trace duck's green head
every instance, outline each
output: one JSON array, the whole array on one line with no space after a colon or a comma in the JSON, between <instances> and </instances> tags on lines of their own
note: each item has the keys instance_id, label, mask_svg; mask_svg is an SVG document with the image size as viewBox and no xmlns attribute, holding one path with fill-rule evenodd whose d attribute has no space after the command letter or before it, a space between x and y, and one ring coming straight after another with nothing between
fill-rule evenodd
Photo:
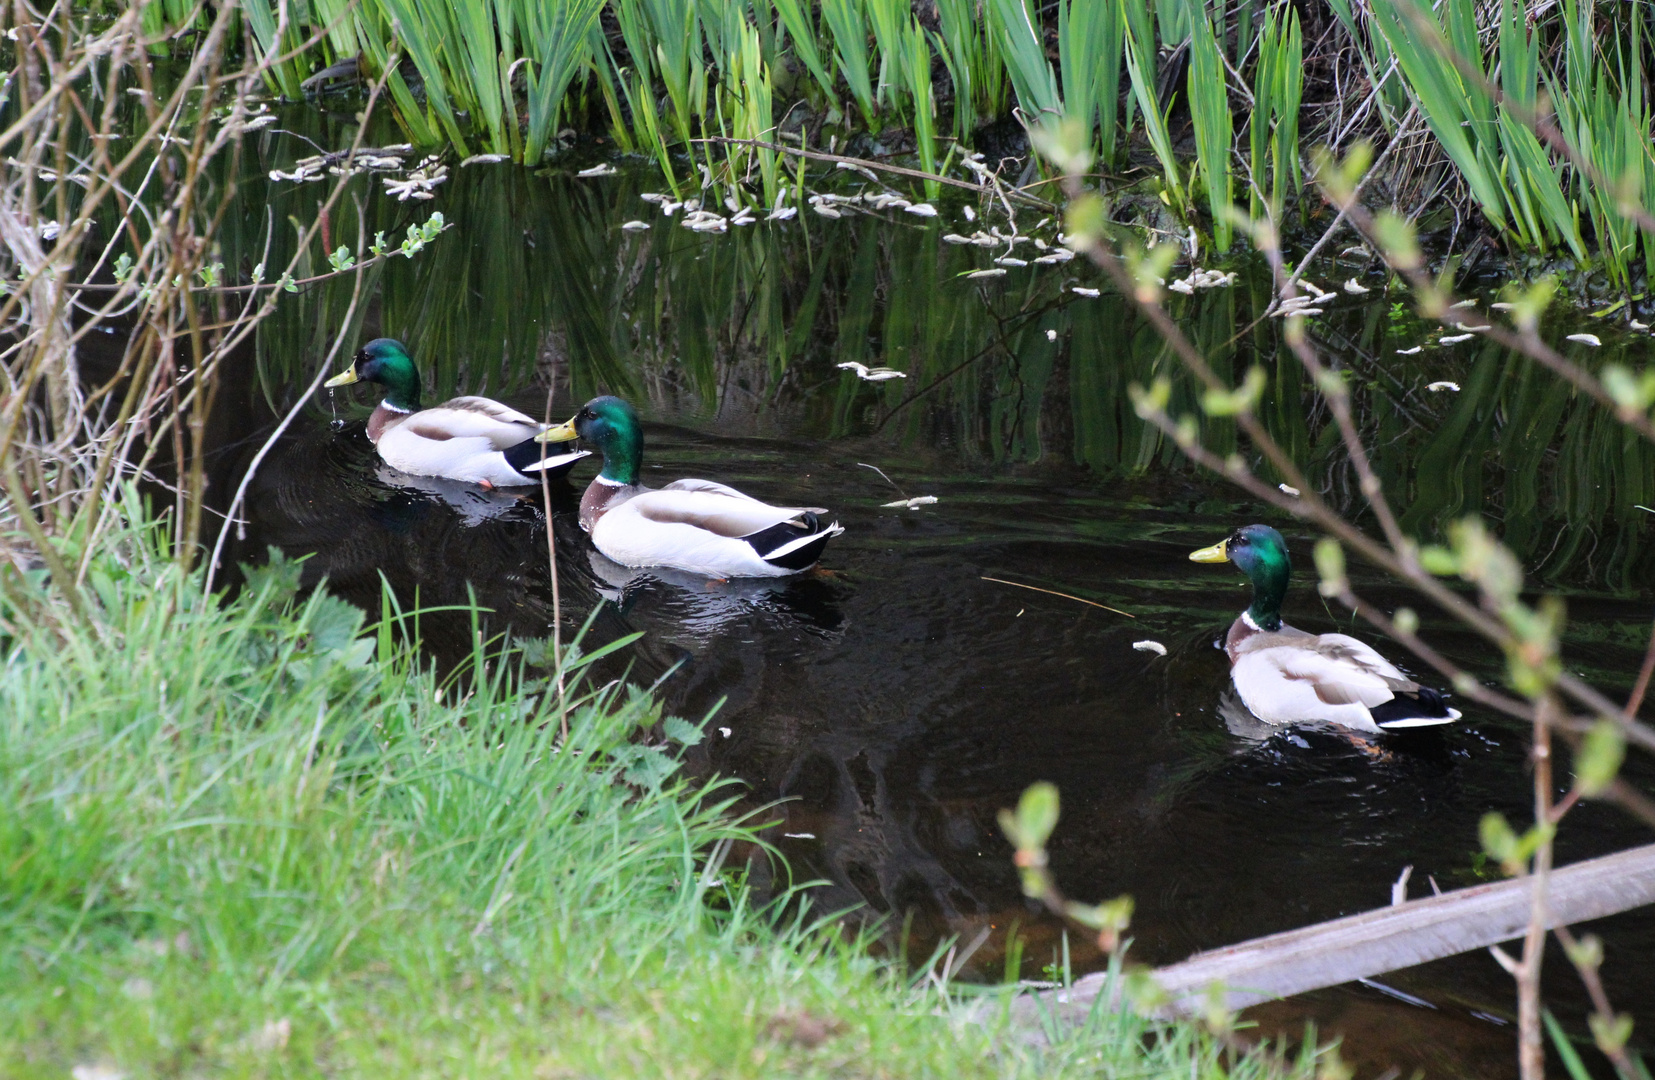
<instances>
[{"instance_id":1,"label":"duck's green head","mask_svg":"<svg viewBox=\"0 0 1655 1080\"><path fill-rule=\"evenodd\" d=\"M542 442L568 441L577 437L597 447L603 455L604 465L601 477L612 482L628 485L636 484L643 448L643 437L637 414L627 402L615 396L601 396L590 401L568 422L548 430L537 437Z\"/></svg>"},{"instance_id":2,"label":"duck's green head","mask_svg":"<svg viewBox=\"0 0 1655 1080\"><path fill-rule=\"evenodd\" d=\"M392 408L406 412L419 411L421 387L418 371L403 345L394 339L378 338L367 343L354 355L352 366L323 384L330 388L362 381L379 383L387 388L385 403Z\"/></svg>"},{"instance_id":3,"label":"duck's green head","mask_svg":"<svg viewBox=\"0 0 1655 1080\"><path fill-rule=\"evenodd\" d=\"M1209 563L1232 562L1250 579L1254 588L1254 599L1246 613L1260 629L1274 631L1281 627L1280 610L1292 568L1286 544L1279 531L1266 525L1254 524L1242 528L1220 543L1189 554L1192 561Z\"/></svg>"}]
</instances>

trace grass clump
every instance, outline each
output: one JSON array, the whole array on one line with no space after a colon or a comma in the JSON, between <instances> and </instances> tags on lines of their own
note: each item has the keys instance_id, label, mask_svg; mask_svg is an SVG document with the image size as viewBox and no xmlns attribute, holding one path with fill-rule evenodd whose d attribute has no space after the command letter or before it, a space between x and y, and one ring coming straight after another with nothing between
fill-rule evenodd
<instances>
[{"instance_id":1,"label":"grass clump","mask_svg":"<svg viewBox=\"0 0 1655 1080\"><path fill-rule=\"evenodd\" d=\"M604 1076L915 1075L1218 1074L1229 1052L1191 1027L1162 1028L1115 1015L1039 1048L1011 1034L1004 1010L964 1012L949 997L871 957L855 937L761 905L719 857L750 833L730 819L731 786L685 777L676 751L701 737L695 725L662 716L647 694L613 685L574 698L564 742L552 699L505 656L477 649L463 677L440 681L401 632L414 624L389 606L378 625L322 590L301 597L296 565L276 559L229 601L202 598L198 577L178 571L157 528L128 527L89 560L90 620L70 620L44 580L9 573L0 601L0 806L0 1073L16 1080L78 1076ZM1242 1075L1280 1068L1273 1058L1244 1057Z\"/></svg>"}]
</instances>

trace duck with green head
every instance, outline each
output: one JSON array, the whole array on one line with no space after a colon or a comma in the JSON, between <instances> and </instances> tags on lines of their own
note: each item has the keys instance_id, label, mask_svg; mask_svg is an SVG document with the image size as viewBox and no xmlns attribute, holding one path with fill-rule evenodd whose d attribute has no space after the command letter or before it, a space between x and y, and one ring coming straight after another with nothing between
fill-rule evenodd
<instances>
[{"instance_id":1,"label":"duck with green head","mask_svg":"<svg viewBox=\"0 0 1655 1080\"><path fill-rule=\"evenodd\" d=\"M1191 561L1210 563L1233 562L1253 584L1253 602L1232 624L1225 640L1234 685L1244 705L1259 719L1272 725L1324 722L1367 733L1446 724L1462 715L1446 705L1442 693L1417 684L1365 643L1341 633L1313 635L1284 623L1280 615L1291 572L1289 553L1281 534L1267 525L1255 524L1240 529L1220 543L1190 554Z\"/></svg>"},{"instance_id":2,"label":"duck with green head","mask_svg":"<svg viewBox=\"0 0 1655 1080\"><path fill-rule=\"evenodd\" d=\"M565 471L588 453L581 451L548 456L535 437L548 426L491 399L477 396L461 396L429 409L420 409L421 379L413 361L400 341L381 337L367 343L355 355L351 366L323 384L330 388L365 381L383 385L387 392L368 420L367 433L384 462L410 475L444 477L491 487L538 485L542 472L552 476Z\"/></svg>"},{"instance_id":3,"label":"duck with green head","mask_svg":"<svg viewBox=\"0 0 1655 1080\"><path fill-rule=\"evenodd\" d=\"M824 520L826 509L772 506L719 483L684 478L657 490L644 487L638 481L644 445L643 433L635 410L620 398L604 395L586 403L569 422L536 436L545 443L580 439L596 447L603 456L603 469L586 490L580 504L580 522L601 554L628 567L669 567L718 578L775 577L798 573L816 564L828 540L844 531L838 523Z\"/></svg>"}]
</instances>

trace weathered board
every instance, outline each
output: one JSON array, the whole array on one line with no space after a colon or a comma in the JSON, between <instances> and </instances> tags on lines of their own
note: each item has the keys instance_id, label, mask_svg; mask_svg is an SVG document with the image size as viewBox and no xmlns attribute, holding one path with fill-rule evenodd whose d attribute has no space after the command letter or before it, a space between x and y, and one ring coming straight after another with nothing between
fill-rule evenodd
<instances>
[{"instance_id":1,"label":"weathered board","mask_svg":"<svg viewBox=\"0 0 1655 1080\"><path fill-rule=\"evenodd\" d=\"M1378 975L1522 937L1530 916L1530 880L1516 879L1449 892L1197 954L1180 963L1155 970L1154 976L1171 997L1170 1012L1192 1014L1202 1009L1210 985L1219 981L1226 989L1228 1006L1237 1008ZM1648 845L1553 870L1548 897L1549 927L1587 921L1655 903L1655 845ZM1089 1008L1105 985L1105 975L1087 975L1066 990L1048 992L1028 1006L1066 1012Z\"/></svg>"}]
</instances>

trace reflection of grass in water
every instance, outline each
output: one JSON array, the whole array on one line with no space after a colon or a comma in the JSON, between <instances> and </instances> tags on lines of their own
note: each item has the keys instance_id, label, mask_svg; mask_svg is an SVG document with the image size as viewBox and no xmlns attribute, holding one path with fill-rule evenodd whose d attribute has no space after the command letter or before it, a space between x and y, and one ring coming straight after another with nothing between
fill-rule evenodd
<instances>
[{"instance_id":1,"label":"reflection of grass in water","mask_svg":"<svg viewBox=\"0 0 1655 1080\"><path fill-rule=\"evenodd\" d=\"M1114 296L1083 300L1061 288L1078 269L1020 270L987 285L957 277L985 259L976 249L940 244L941 228L864 217L745 228L717 238L691 234L636 198L647 178L629 175L597 182L545 179L502 167L458 170L437 203L456 226L413 261L394 260L378 273L374 331L407 339L442 396L458 389L507 393L542 384L555 371L575 398L612 390L678 412L759 418L778 412L833 437L876 433L901 451L947 446L961 465L1075 460L1108 477L1187 471L1174 448L1133 414L1125 389L1174 370L1163 344ZM1382 295L1361 309L1333 313L1317 328L1330 354L1348 367L1376 469L1403 497L1405 527L1425 539L1453 517L1478 509L1492 516L1521 558L1550 577L1629 587L1642 580L1639 503L1655 504L1655 459L1607 416L1579 405L1551 376L1486 344L1399 358ZM1325 411L1269 319L1251 328L1269 290L1246 284L1174 301L1174 311L1198 347L1224 371L1262 365L1271 379L1261 418L1332 499L1357 512L1362 505ZM347 304L349 283L341 280L285 307L260 336L264 386L274 400L300 382ZM872 386L831 368L845 360L890 364L910 378ZM368 200L369 234L410 218L406 208L376 197ZM1222 453L1246 452L1229 420L1206 419L1206 442ZM1196 390L1174 374L1174 412L1196 412ZM301 213L305 195L286 190L272 199L276 214ZM1462 384L1459 394L1425 394L1423 384L1447 376ZM617 225L635 215L652 223L648 232L622 234ZM354 211L344 212L333 236L355 235Z\"/></svg>"}]
</instances>

